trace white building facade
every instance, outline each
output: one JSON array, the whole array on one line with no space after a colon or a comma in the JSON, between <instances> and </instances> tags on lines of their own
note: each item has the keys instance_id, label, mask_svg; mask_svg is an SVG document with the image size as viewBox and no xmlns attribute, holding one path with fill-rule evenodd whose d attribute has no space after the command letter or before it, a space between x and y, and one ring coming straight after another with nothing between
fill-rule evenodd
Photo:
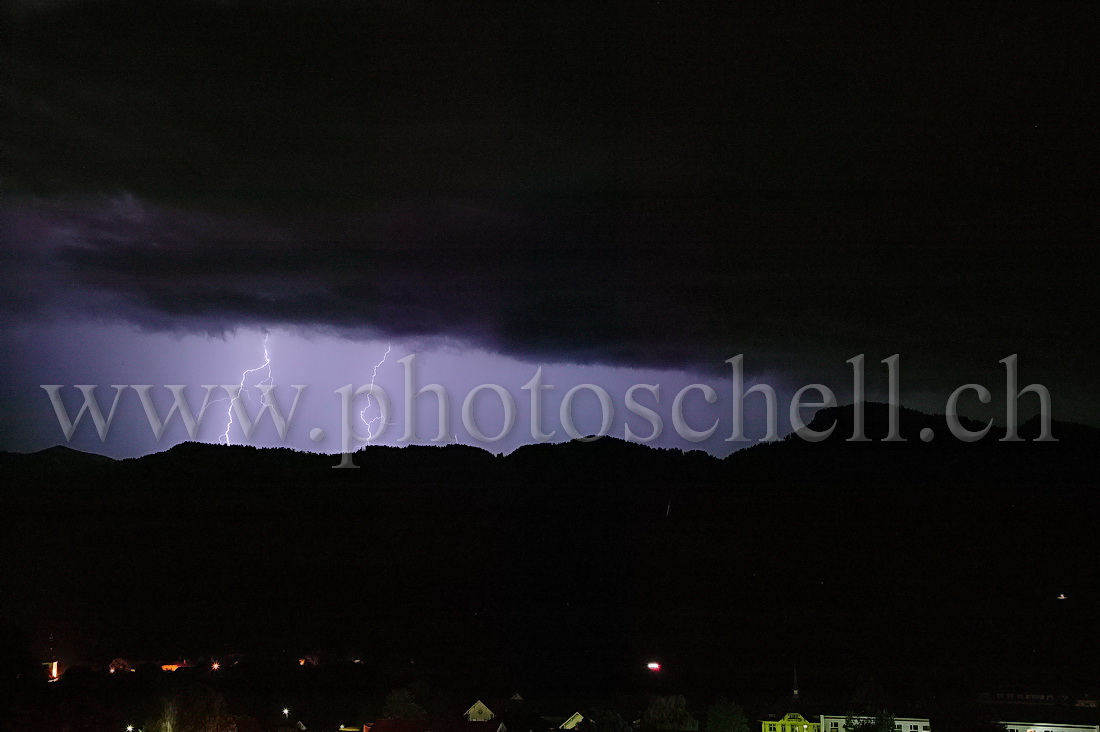
<instances>
[{"instance_id":1,"label":"white building facade","mask_svg":"<svg viewBox=\"0 0 1100 732\"><path fill-rule=\"evenodd\" d=\"M1068 724L1041 722L999 722L1006 727L1007 732L1100 732L1100 725Z\"/></svg>"},{"instance_id":2,"label":"white building facade","mask_svg":"<svg viewBox=\"0 0 1100 732\"><path fill-rule=\"evenodd\" d=\"M931 732L930 720L925 718L894 717L895 732ZM824 715L820 716L820 726L821 732L845 732L845 723L848 719L847 715ZM1055 731L1051 732L1064 732L1060 730Z\"/></svg>"}]
</instances>

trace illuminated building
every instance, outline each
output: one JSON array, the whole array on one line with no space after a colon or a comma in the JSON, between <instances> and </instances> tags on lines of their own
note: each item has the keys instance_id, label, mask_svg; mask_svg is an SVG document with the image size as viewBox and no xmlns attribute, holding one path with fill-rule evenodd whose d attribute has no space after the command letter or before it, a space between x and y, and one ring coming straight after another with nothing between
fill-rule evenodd
<instances>
[{"instance_id":1,"label":"illuminated building","mask_svg":"<svg viewBox=\"0 0 1100 732\"><path fill-rule=\"evenodd\" d=\"M819 723L810 721L797 712L792 712L787 714L779 720L773 721L766 720L762 722L762 732L820 732L821 726Z\"/></svg>"},{"instance_id":2,"label":"illuminated building","mask_svg":"<svg viewBox=\"0 0 1100 732\"><path fill-rule=\"evenodd\" d=\"M482 722L490 720L496 716L481 700L477 700L464 714L465 718L469 721L476 722Z\"/></svg>"},{"instance_id":3,"label":"illuminated building","mask_svg":"<svg viewBox=\"0 0 1100 732\"><path fill-rule=\"evenodd\" d=\"M1007 732L1100 732L1100 725L1074 724L1070 724L1043 722L999 722L1005 726Z\"/></svg>"},{"instance_id":4,"label":"illuminated building","mask_svg":"<svg viewBox=\"0 0 1100 732\"><path fill-rule=\"evenodd\" d=\"M895 732L930 732L930 719L924 718L894 717L894 726ZM821 732L844 732L848 716L828 715L823 714L820 718L820 724ZM855 721L864 721L861 717Z\"/></svg>"}]
</instances>

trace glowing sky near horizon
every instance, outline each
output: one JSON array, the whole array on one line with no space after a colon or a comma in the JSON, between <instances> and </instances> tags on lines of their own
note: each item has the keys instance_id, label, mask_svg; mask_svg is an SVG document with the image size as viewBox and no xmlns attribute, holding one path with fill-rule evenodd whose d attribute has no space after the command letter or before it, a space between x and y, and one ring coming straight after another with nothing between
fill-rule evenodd
<instances>
[{"instance_id":1,"label":"glowing sky near horizon","mask_svg":"<svg viewBox=\"0 0 1100 732\"><path fill-rule=\"evenodd\" d=\"M610 366L527 362L474 348L435 345L422 351L398 342L360 341L295 329L268 330L271 376L283 415L288 413L297 383L305 385L285 443L279 438L269 417L265 417L249 441L234 424L231 442L333 453L340 451L340 397L334 391L348 383L357 388L369 383L388 346L393 350L377 370L376 384L388 393L393 409L390 426L373 444L400 445L405 427L403 357L415 355L416 387L440 383L450 394L450 442L475 445L500 454L532 442L530 422L530 392L521 389L542 366L544 383L555 387L543 392L543 432L555 432L551 443L569 439L558 414L562 398L570 388L587 383L600 386L613 398L614 416L609 434L623 439L627 423L636 435L649 437L651 423L625 409L625 392L634 384L660 385L659 402L647 391L636 391L636 399L662 416L663 434L648 444L723 455L740 446L723 441L729 436L730 384L720 373L694 374L684 370L615 368ZM83 401L74 384L98 384L97 395L106 417L114 395L111 384L150 384L161 418L167 414L172 399L165 385L186 384L188 399L197 417L206 385L239 384L242 372L263 365L265 331L243 328L223 338L202 335L145 332L127 325L80 321L17 331L9 355L20 358L20 372L31 379L17 385L10 398L19 403L24 430L10 433L6 449L31 450L66 442L42 384L64 384L62 395L72 418ZM117 457L129 457L165 449L188 438L182 421L174 415L159 443L155 440L135 391L124 390L106 441L101 441L87 414L77 426L69 446ZM516 401L516 421L511 431L499 441L484 442L469 434L462 421L462 402L472 389L486 383L501 385ZM719 419L719 428L711 439L696 444L677 435L671 418L672 400L685 385L705 383L716 391L719 400L709 405L697 389L684 398L684 414L690 428L704 430ZM225 430L229 401L221 388L211 391L211 401L196 438L216 444ZM504 411L497 396L485 390L475 401L475 422L484 435L496 435L503 429ZM597 396L584 389L573 400L574 423L581 434L593 434L600 430L601 412ZM438 426L435 396L425 395L417 399L417 444L434 444ZM764 436L763 400L748 399L745 419L750 438ZM244 392L247 411L254 417L260 406L256 384L267 378L267 369L249 374ZM766 379L779 393L782 432L787 431L785 412L791 389L778 376ZM362 395L355 402L355 416L365 407L368 420L378 414ZM318 443L309 438L314 427L323 429L326 437ZM365 436L368 429L356 419L356 431Z\"/></svg>"}]
</instances>

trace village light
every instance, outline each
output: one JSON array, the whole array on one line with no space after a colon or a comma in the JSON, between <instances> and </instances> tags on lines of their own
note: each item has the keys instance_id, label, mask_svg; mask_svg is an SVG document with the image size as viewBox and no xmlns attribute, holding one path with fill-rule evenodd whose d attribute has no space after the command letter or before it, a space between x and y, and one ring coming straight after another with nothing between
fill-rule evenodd
<instances>
[{"instance_id":1,"label":"village light","mask_svg":"<svg viewBox=\"0 0 1100 732\"><path fill-rule=\"evenodd\" d=\"M661 669L661 664L657 662L650 662L646 664L648 669L653 672L659 672Z\"/></svg>"}]
</instances>

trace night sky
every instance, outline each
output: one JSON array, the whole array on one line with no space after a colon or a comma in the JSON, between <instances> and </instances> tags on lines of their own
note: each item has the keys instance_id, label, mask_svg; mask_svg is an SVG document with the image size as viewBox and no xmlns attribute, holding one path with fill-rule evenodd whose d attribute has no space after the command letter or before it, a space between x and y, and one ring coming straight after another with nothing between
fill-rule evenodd
<instances>
[{"instance_id":1,"label":"night sky","mask_svg":"<svg viewBox=\"0 0 1100 732\"><path fill-rule=\"evenodd\" d=\"M853 400L850 358L866 354L868 398L887 397L886 357L900 353L901 404L940 414L954 388L977 381L993 392L989 405L970 393L959 402L964 416L1004 422L1005 357L1018 353L1021 383L1048 387L1055 421L1100 425L1096 276L1090 257L1098 228L1100 6L1089 2L942 5L632 2L126 2L19 0L5 4L0 191L0 451L29 452L66 442L44 385L59 384L70 417L81 404L75 384L94 384L106 412L117 384L151 384L161 417L171 405L165 385L184 384L196 412L205 386L245 383L253 415L266 379L288 411L295 384L307 385L286 441L266 422L250 443L339 453L340 386L378 383L393 399L394 423L377 442L398 445L404 427L402 358L415 355L417 386L439 382L453 395L444 441L515 455L531 438L527 384L541 367L547 390L543 429L567 441L558 410L565 391L585 383L605 388L615 403L610 435L648 434L648 423L625 408L631 384L660 385L660 399L636 395L664 418L664 434L651 444L725 456L748 443L731 443L731 358L744 353L745 387L766 382L779 393L780 434L791 431L786 404L802 384L827 384L842 405ZM454 628L490 628L488 646L521 655L513 637L537 639L544 612L592 641L589 670L644 662L663 634L719 666L742 644L758 653L819 653L818 674L849 645L889 656L899 646L919 656L932 636L949 652L956 633L991 657L1038 663L1033 646L1093 659L1070 636L1095 625L1096 580L1088 581L1095 501L974 498L945 513L938 498L914 497L912 537L876 520L877 494L853 502L738 494L711 516L700 497L692 514L654 477L644 501L609 493L591 516L585 496L524 502L507 482L527 468L520 461L480 504L471 475L440 505L430 490L406 502L398 480L376 495L342 483L330 494L318 486L337 470L266 500L256 484L201 483L204 493L147 493L140 464L93 500L80 487L27 483L12 505L24 510L4 552L13 611L36 653L54 630L82 654L161 654L236 642L238 630L278 645L308 613L330 614L322 642L344 637L377 602L386 609L363 636L400 655ZM125 390L105 441L85 414L68 445L117 458L144 456L189 439L178 415L156 441L134 390ZM484 383L500 384L517 402L516 427L499 442L478 441L461 423L462 398ZM714 388L714 404L692 390L683 409L695 430L720 422L712 437L691 443L671 428L672 398L691 383ZM196 441L244 441L218 389ZM832 512L854 537L819 552L820 512ZM600 430L600 403L590 391L575 401L579 432ZM784 636L788 590L835 604L794 617ZM433 444L437 415L430 397L418 402L416 443ZM502 428L500 401L483 392L476 412L485 434ZM746 434L755 441L766 433L760 396L746 404ZM660 454L685 486L702 456ZM840 609L862 594L865 625L853 636ZM792 516L802 524L789 541L754 541ZM862 640L918 628L896 648ZM1037 398L1020 398L1021 421L1037 412ZM1093 598L1065 609L1057 593ZM744 625L744 638L722 635L733 621ZM981 468L962 456L956 476ZM207 592L226 603L208 613ZM378 408L358 399L366 421Z\"/></svg>"},{"instance_id":2,"label":"night sky","mask_svg":"<svg viewBox=\"0 0 1100 732\"><path fill-rule=\"evenodd\" d=\"M1004 356L1020 353L1021 386L1038 380L1052 390L1055 418L1097 424L1094 271L1084 263L1096 230L1096 49L1089 32L1099 19L1093 4L1016 7L966 5L924 9L680 4L480 3L475 10L416 2L328 3L185 2L175 3L14 2L5 73L3 370L0 448L33 451L64 440L42 384L95 383L107 409L114 384L188 384L196 412L204 384L237 384L243 370L263 364L264 333L269 334L274 383L310 385L287 445L335 452L339 386L365 384L389 344L393 350L376 379L401 404L401 356L417 353L418 385L437 381L453 391L451 439L477 445L459 421L461 398L478 383L500 383L517 398L520 426L495 451L530 442L524 384L544 365L550 430L563 391L582 382L600 383L618 403L611 434L623 435L623 393L633 383L661 383L665 423L675 391L694 381L714 385L720 400L711 407L696 393L686 401L696 426L724 420L706 450L729 452L729 358L744 352L747 379L776 387L784 422L789 395L802 384L825 383L844 401L851 399L850 357L867 353L869 396L885 396L885 356L902 354L902 404L940 413L952 389L976 380L994 391L990 406L964 397L964 413L1004 419ZM117 456L144 454L186 438L177 420L155 444L134 392L127 391L106 444L81 423L71 445ZM578 399L578 430L597 432L596 399ZM225 426L224 403L212 411L198 439L216 442ZM485 434L499 431L501 409L484 394ZM423 442L436 436L430 404L417 434ZM750 399L749 436L764 435ZM314 446L307 430L321 424L330 436ZM667 426L662 444L691 447ZM261 429L255 443L280 443Z\"/></svg>"}]
</instances>

